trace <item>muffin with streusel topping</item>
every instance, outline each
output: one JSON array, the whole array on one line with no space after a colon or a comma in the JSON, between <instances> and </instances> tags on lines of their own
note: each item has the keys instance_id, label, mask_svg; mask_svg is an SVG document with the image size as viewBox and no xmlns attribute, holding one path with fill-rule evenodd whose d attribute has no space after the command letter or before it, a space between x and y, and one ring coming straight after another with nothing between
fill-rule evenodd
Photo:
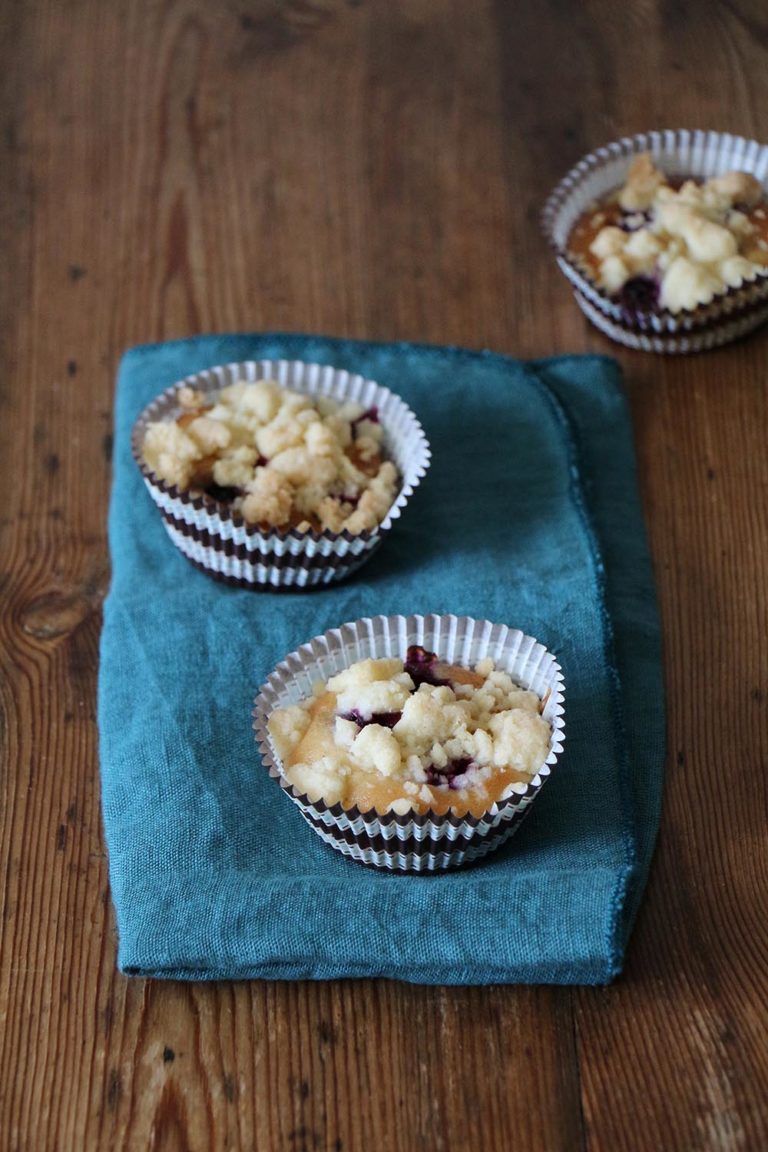
<instances>
[{"instance_id":1,"label":"muffin with streusel topping","mask_svg":"<svg viewBox=\"0 0 768 1152\"><path fill-rule=\"evenodd\" d=\"M182 412L173 420L157 420L147 424L142 450L145 463L159 478L183 491L203 494L239 513L247 522L265 529L343 532L355 535L378 526L393 503L398 487L397 467L383 456L383 432L376 407L366 410L352 401L341 403L327 396L312 397L268 380L253 382L240 381L210 395L186 386L176 394Z\"/></svg>"},{"instance_id":2,"label":"muffin with streusel topping","mask_svg":"<svg viewBox=\"0 0 768 1152\"><path fill-rule=\"evenodd\" d=\"M145 410L134 429L133 451L172 540L188 558L211 573L244 586L305 587L340 579L354 571L377 547L423 475L429 461L429 448L418 421L401 399L387 389L341 370L294 362L258 362L212 369L173 387Z\"/></svg>"},{"instance_id":3,"label":"muffin with streusel topping","mask_svg":"<svg viewBox=\"0 0 768 1152\"><path fill-rule=\"evenodd\" d=\"M706 131L670 130L647 132L615 141L590 153L571 169L549 197L542 213L543 228L574 291L576 301L589 320L616 341L641 350L669 353L689 353L717 347L744 335L768 320L768 146L730 134Z\"/></svg>"},{"instance_id":4,"label":"muffin with streusel topping","mask_svg":"<svg viewBox=\"0 0 768 1152\"><path fill-rule=\"evenodd\" d=\"M649 153L641 153L631 160L623 186L589 205L576 221L568 239L569 252L596 284L620 303L631 322L640 307L666 309L675 314L693 310L732 288L739 288L768 273L768 205L761 183L750 173L734 170L702 180L672 180L655 164Z\"/></svg>"},{"instance_id":5,"label":"muffin with streusel topping","mask_svg":"<svg viewBox=\"0 0 768 1152\"><path fill-rule=\"evenodd\" d=\"M552 726L541 715L546 702L514 681L488 657L470 668L442 661L419 645L412 645L401 658L363 659L324 682L318 681L311 696L294 705L274 710L267 725L287 780L311 799L377 813L448 813L482 815L494 803L507 798L514 784L528 783L547 758Z\"/></svg>"},{"instance_id":6,"label":"muffin with streusel topping","mask_svg":"<svg viewBox=\"0 0 768 1152\"><path fill-rule=\"evenodd\" d=\"M355 860L396 871L437 871L475 860L500 845L517 827L548 776L563 746L563 683L558 664L540 643L503 625L452 616L396 617L365 619L318 636L280 664L261 691L253 714L261 752L268 770L324 841Z\"/></svg>"}]
</instances>

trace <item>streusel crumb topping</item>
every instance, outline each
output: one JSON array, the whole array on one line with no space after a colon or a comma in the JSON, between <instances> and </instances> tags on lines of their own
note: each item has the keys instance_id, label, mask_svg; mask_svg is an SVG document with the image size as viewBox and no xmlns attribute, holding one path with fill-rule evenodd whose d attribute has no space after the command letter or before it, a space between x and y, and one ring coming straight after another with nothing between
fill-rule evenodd
<instances>
[{"instance_id":1,"label":"streusel crumb topping","mask_svg":"<svg viewBox=\"0 0 768 1152\"><path fill-rule=\"evenodd\" d=\"M358 533L375 528L386 516L398 492L399 478L395 465L383 456L383 432L376 409L365 410L358 404L302 394L268 380L256 383L238 382L210 396L184 387L176 394L182 411L177 418L148 424L142 450L145 462L159 478L181 490L206 493L240 513L247 521L268 528Z\"/></svg>"},{"instance_id":2,"label":"streusel crumb topping","mask_svg":"<svg viewBox=\"0 0 768 1152\"><path fill-rule=\"evenodd\" d=\"M317 684L312 697L292 706L274 710L267 726L287 780L311 800L385 813L436 812L480 815L534 776L547 758L552 728L541 714L544 704L535 693L522 688L488 659L469 669L440 662L435 655L415 646L408 650L405 662L398 658L360 660L326 682Z\"/></svg>"},{"instance_id":3,"label":"streusel crumb topping","mask_svg":"<svg viewBox=\"0 0 768 1152\"><path fill-rule=\"evenodd\" d=\"M735 171L700 182L690 179L674 186L645 153L634 158L623 187L584 213L573 229L568 245L608 295L618 297L630 312L661 307L676 313L710 303L717 295L754 279L768 268L768 225L763 188L757 179L748 173Z\"/></svg>"}]
</instances>

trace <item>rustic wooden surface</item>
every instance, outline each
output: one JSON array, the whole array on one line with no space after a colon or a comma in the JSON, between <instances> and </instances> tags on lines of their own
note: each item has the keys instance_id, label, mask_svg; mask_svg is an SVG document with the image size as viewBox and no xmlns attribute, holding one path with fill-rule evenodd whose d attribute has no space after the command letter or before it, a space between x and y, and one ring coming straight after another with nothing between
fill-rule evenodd
<instances>
[{"instance_id":1,"label":"rustic wooden surface","mask_svg":"<svg viewBox=\"0 0 768 1152\"><path fill-rule=\"evenodd\" d=\"M584 151L621 133L668 125L716 127L768 139L768 24L761 0L644 0L640 3L461 0L135 0L4 1L0 6L0 460L4 480L0 533L0 909L0 1152L97 1149L422 1150L757 1150L768 1146L765 779L768 607L767 334L700 358L664 360L614 349L583 322L537 231L536 216L548 188ZM206 330L282 329L487 346L526 357L564 350L615 351L631 392L642 485L663 611L669 707L668 781L659 847L624 977L611 989L421 989L392 983L167 985L123 979L115 970L115 931L100 824L95 695L100 606L109 577L104 527L110 477L112 387L118 356L127 345Z\"/></svg>"}]
</instances>

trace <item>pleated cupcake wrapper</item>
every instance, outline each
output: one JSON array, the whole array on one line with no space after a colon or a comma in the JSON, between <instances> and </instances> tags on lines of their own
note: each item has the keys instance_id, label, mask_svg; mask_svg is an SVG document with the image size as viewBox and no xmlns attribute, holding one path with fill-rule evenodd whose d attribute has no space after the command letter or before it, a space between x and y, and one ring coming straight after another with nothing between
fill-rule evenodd
<instances>
[{"instance_id":1,"label":"pleated cupcake wrapper","mask_svg":"<svg viewBox=\"0 0 768 1152\"><path fill-rule=\"evenodd\" d=\"M291 653L273 672L255 700L254 727L262 760L270 775L294 802L315 832L327 843L353 860L395 872L433 872L449 869L478 859L503 844L516 830L542 788L562 751L565 736L563 714L564 682L558 663L542 644L518 630L487 621L450 615L370 617L332 629ZM547 760L529 782L513 785L509 797L492 805L483 816L426 813L386 814L327 804L298 792L283 776L281 762L267 729L270 714L277 708L294 704L311 696L314 684L365 658L405 657L408 647L416 644L436 653L441 661L470 667L488 656L518 683L547 698L543 713L552 730Z\"/></svg>"},{"instance_id":2,"label":"pleated cupcake wrapper","mask_svg":"<svg viewBox=\"0 0 768 1152\"><path fill-rule=\"evenodd\" d=\"M676 336L663 336L650 332L634 331L605 317L581 293L575 292L576 301L589 320L615 341L637 350L669 354L685 354L706 351L720 347L744 336L758 328L768 320L768 305L752 310L748 310L737 318L728 321L724 319L697 333L682 332Z\"/></svg>"},{"instance_id":3,"label":"pleated cupcake wrapper","mask_svg":"<svg viewBox=\"0 0 768 1152\"><path fill-rule=\"evenodd\" d=\"M307 587L329 584L353 573L376 551L426 472L432 455L422 427L410 408L393 392L363 377L341 369L298 361L264 360L221 365L188 377L166 390L144 409L133 428L132 450L149 492L158 507L170 539L192 563L212 575L236 586ZM179 388L189 387L207 396L243 379L248 382L270 380L310 396L358 403L365 410L375 407L384 432L384 450L400 471L401 485L391 508L378 527L362 533L264 530L208 496L186 492L164 482L151 471L143 459L142 447L149 422L175 419L183 412L178 399Z\"/></svg>"},{"instance_id":4,"label":"pleated cupcake wrapper","mask_svg":"<svg viewBox=\"0 0 768 1152\"><path fill-rule=\"evenodd\" d=\"M639 134L605 145L586 156L566 175L547 200L542 213L542 228L557 256L558 263L574 289L579 306L596 326L614 340L640 350L668 353L688 353L720 346L749 332L768 320L768 271L715 297L712 302L678 314L659 308L628 319L619 303L605 295L568 254L568 238L579 216L607 194L623 185L632 157L646 151L667 176L703 179L736 170L752 173L764 186L768 183L768 146L739 137L710 131L664 130Z\"/></svg>"}]
</instances>

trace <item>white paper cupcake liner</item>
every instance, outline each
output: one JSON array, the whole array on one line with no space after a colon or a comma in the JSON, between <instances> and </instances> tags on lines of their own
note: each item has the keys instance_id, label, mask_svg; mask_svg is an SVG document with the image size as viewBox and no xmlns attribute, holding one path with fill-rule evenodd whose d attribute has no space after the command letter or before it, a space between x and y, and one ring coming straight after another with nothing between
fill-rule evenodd
<instances>
[{"instance_id":1,"label":"white paper cupcake liner","mask_svg":"<svg viewBox=\"0 0 768 1152\"><path fill-rule=\"evenodd\" d=\"M330 630L294 651L281 662L261 689L254 706L254 727L262 760L270 775L295 803L315 832L327 843L353 860L394 872L437 872L476 860L498 847L515 832L548 778L564 747L564 682L559 664L541 643L517 630L487 621L449 615L397 616L367 618ZM548 758L528 783L512 785L508 798L493 804L482 817L429 813L383 814L314 801L296 791L282 774L281 763L267 728L272 710L294 704L310 696L315 682L324 681L360 659L398 656L404 659L410 645L419 645L437 654L440 660L469 667L488 656L517 682L547 700L542 714L552 727Z\"/></svg>"},{"instance_id":2,"label":"white paper cupcake liner","mask_svg":"<svg viewBox=\"0 0 768 1152\"><path fill-rule=\"evenodd\" d=\"M341 369L299 361L263 360L220 365L186 378L166 390L144 409L133 428L132 450L147 487L162 516L169 538L192 563L216 578L241 587L304 588L336 582L353 573L376 551L426 472L432 455L419 420L398 395L372 381ZM247 522L241 515L206 495L193 495L161 480L146 465L141 449L149 422L176 418L182 411L178 401L178 389L186 386L207 395L242 380L249 382L271 380L306 395L330 397L340 402L353 401L366 409L375 407L384 432L384 451L400 470L401 486L391 507L379 526L363 533L265 530Z\"/></svg>"},{"instance_id":3,"label":"white paper cupcake liner","mask_svg":"<svg viewBox=\"0 0 768 1152\"><path fill-rule=\"evenodd\" d=\"M682 332L675 336L663 336L653 333L635 331L606 317L586 298L576 291L575 296L578 305L591 322L616 342L637 350L668 354L685 354L711 350L729 343L753 331L768 320L768 305L748 311L736 319L728 320L724 319L699 332Z\"/></svg>"},{"instance_id":4,"label":"white paper cupcake liner","mask_svg":"<svg viewBox=\"0 0 768 1152\"><path fill-rule=\"evenodd\" d=\"M704 179L734 170L749 172L768 188L768 146L743 138L711 131L665 130L639 134L605 145L586 156L565 176L547 200L542 213L542 227L557 256L558 263L574 289L579 306L596 326L614 340L637 349L665 353L688 353L716 347L743 336L768 320L768 271L690 311L674 313L662 308L639 313L629 321L619 303L605 295L569 256L567 242L574 224L589 206L623 184L631 157L648 151L654 161L668 176Z\"/></svg>"}]
</instances>

